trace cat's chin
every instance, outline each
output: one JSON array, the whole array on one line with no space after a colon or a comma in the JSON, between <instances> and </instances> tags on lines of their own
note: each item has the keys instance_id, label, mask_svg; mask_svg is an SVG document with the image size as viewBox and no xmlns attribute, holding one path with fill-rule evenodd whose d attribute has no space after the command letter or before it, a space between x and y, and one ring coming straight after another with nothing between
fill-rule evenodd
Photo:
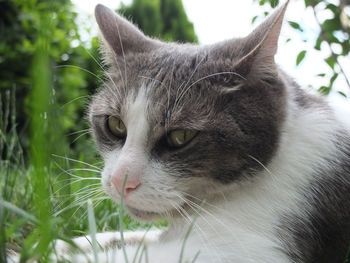
<instances>
[{"instance_id":1,"label":"cat's chin","mask_svg":"<svg viewBox=\"0 0 350 263\"><path fill-rule=\"evenodd\" d=\"M156 212L146 211L134 208L127 205L125 207L127 210L130 216L139 221L151 221L156 220L162 218L162 216L161 214Z\"/></svg>"}]
</instances>

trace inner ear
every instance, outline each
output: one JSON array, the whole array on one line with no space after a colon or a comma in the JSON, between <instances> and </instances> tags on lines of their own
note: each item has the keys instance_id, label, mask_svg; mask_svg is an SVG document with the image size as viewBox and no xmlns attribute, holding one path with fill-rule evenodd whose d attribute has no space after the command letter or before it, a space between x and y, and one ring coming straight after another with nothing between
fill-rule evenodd
<instances>
[{"instance_id":1,"label":"inner ear","mask_svg":"<svg viewBox=\"0 0 350 263\"><path fill-rule=\"evenodd\" d=\"M284 19L285 12L287 8L289 0L283 5L279 8L271 15L249 35L245 39L243 43L248 47L250 47L251 50L236 63L235 67L243 73L245 73L254 67L264 69L273 69L275 64L274 57L277 52L279 36Z\"/></svg>"}]
</instances>

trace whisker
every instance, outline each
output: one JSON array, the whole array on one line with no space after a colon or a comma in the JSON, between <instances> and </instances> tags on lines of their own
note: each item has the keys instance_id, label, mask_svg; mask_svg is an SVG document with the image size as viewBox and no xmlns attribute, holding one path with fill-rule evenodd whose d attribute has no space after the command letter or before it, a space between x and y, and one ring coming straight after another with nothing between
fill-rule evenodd
<instances>
[{"instance_id":1,"label":"whisker","mask_svg":"<svg viewBox=\"0 0 350 263\"><path fill-rule=\"evenodd\" d=\"M116 91L118 94L115 95L120 97L121 95L118 88L110 74L99 61L91 54L87 48L85 48L85 50L94 61L100 68L103 71L104 75L108 77L112 83L115 88L115 90L111 90L112 89L108 88L113 92L111 93L114 94L114 91ZM118 68L118 63L116 63ZM102 83L102 81L104 80L100 79ZM124 83L123 77L122 80ZM120 73L122 76L121 72Z\"/></svg>"},{"instance_id":2,"label":"whisker","mask_svg":"<svg viewBox=\"0 0 350 263\"><path fill-rule=\"evenodd\" d=\"M169 86L167 88L167 107L165 109L166 113L165 111L166 121L168 121L170 117L170 115L169 117L170 113L170 101L171 87L173 79L174 72L175 68L175 61L174 59L172 67L171 76L169 82Z\"/></svg>"},{"instance_id":3,"label":"whisker","mask_svg":"<svg viewBox=\"0 0 350 263\"><path fill-rule=\"evenodd\" d=\"M201 78L197 80L187 87L181 95L181 98L180 96L179 101L181 100L183 96L187 93L190 88L199 82L209 78L212 77L220 75L229 74L231 74L239 77L245 80L247 79L243 77L243 76L238 73L234 72L216 72L218 73L214 73Z\"/></svg>"},{"instance_id":4,"label":"whisker","mask_svg":"<svg viewBox=\"0 0 350 263\"><path fill-rule=\"evenodd\" d=\"M94 209L95 208L101 203L105 200L110 199L106 197L102 197L104 198L95 198L91 201L96 201L97 199L97 204L93 205ZM83 215L81 215L79 220L82 220L85 216L86 218L87 213L87 209L84 213L81 214Z\"/></svg>"},{"instance_id":5,"label":"whisker","mask_svg":"<svg viewBox=\"0 0 350 263\"><path fill-rule=\"evenodd\" d=\"M75 162L86 165L90 167L94 168L98 170L99 170L103 171L100 168L94 165L92 165L83 161L78 160L67 157L54 154L52 154L52 156L63 159L70 161Z\"/></svg>"},{"instance_id":6,"label":"whisker","mask_svg":"<svg viewBox=\"0 0 350 263\"><path fill-rule=\"evenodd\" d=\"M88 129L81 129L83 130L72 132L65 135L68 136L69 136L77 134L88 131L90 131L89 127Z\"/></svg>"},{"instance_id":7,"label":"whisker","mask_svg":"<svg viewBox=\"0 0 350 263\"><path fill-rule=\"evenodd\" d=\"M215 262L219 262L217 261L218 259L221 263L222 261L218 253L216 253L214 247L213 249L213 245L209 245L212 244L207 242L208 240L206 237L204 230L200 227L200 225L195 223L194 226L195 229L199 231L197 233L200 238L202 242L202 244L206 249L207 251L211 251L215 253L216 258ZM189 225L190 225L192 220L195 220L191 218L188 214L185 209L180 206L179 209L185 213L189 219L190 220ZM181 196L177 195L177 196L185 202L187 201L185 200L183 200ZM199 209L195 209L191 207L194 211L198 212L199 210ZM202 207L200 207L200 211L202 210ZM204 217L199 214L198 215L202 217L202 218Z\"/></svg>"},{"instance_id":8,"label":"whisker","mask_svg":"<svg viewBox=\"0 0 350 263\"><path fill-rule=\"evenodd\" d=\"M127 75L126 59L123 45L121 38L122 40L120 33L118 24L117 26L117 29L119 37L120 44L123 57L124 63L124 69L125 73L124 71L125 81L125 87L126 89L128 84ZM115 23L117 24L119 23Z\"/></svg>"},{"instance_id":9,"label":"whisker","mask_svg":"<svg viewBox=\"0 0 350 263\"><path fill-rule=\"evenodd\" d=\"M86 171L90 172L101 173L101 170L94 169L84 168L71 168L66 171Z\"/></svg>"},{"instance_id":10,"label":"whisker","mask_svg":"<svg viewBox=\"0 0 350 263\"><path fill-rule=\"evenodd\" d=\"M195 210L194 208L195 206L196 210L200 209L205 213L215 220L218 223L225 229L230 233L232 233L232 235L236 240L236 244L240 246L240 248L248 254L248 253L247 249L243 246L239 240L235 238L234 233L234 232L227 224L222 221L218 219L218 217L213 214L203 207L192 201L187 199L188 198L183 197L185 199L182 199L185 203L189 205L191 209ZM221 236L219 232L217 232L217 228L213 226L212 225L209 221L207 221L203 215L199 214L199 215L213 231L217 233L219 237ZM225 243L227 242L222 238L221 238L224 244ZM224 211L229 215L231 215L228 213L222 209ZM179 196L181 199L182 197ZM208 203L204 204L207 205L207 204Z\"/></svg>"},{"instance_id":11,"label":"whisker","mask_svg":"<svg viewBox=\"0 0 350 263\"><path fill-rule=\"evenodd\" d=\"M93 60L100 68L104 73L106 71L102 64L98 62L98 60L92 55L88 49L84 47L85 50Z\"/></svg>"},{"instance_id":12,"label":"whisker","mask_svg":"<svg viewBox=\"0 0 350 263\"><path fill-rule=\"evenodd\" d=\"M202 62L203 62L205 58L204 56L196 66L186 83L184 81L177 90L176 93L174 109L176 109L177 106L181 100L181 97L182 99L184 93L186 93L188 89L186 87L196 72ZM182 89L183 84L184 84L184 88ZM178 91L180 90L180 92L178 95Z\"/></svg>"},{"instance_id":13,"label":"whisker","mask_svg":"<svg viewBox=\"0 0 350 263\"><path fill-rule=\"evenodd\" d=\"M95 195L96 198L100 197L103 194L103 195L105 194L101 192L97 190L90 193L84 195L74 200L70 205L66 206L62 209L54 213L53 215L56 216L60 215L61 213L70 209L74 207L78 206L78 207L72 215L72 217L76 214L79 209L85 204L87 200ZM59 206L59 207L63 205L63 203Z\"/></svg>"},{"instance_id":14,"label":"whisker","mask_svg":"<svg viewBox=\"0 0 350 263\"><path fill-rule=\"evenodd\" d=\"M92 72L79 66L74 65L70 65L66 64L67 65L58 65L54 67L57 68L68 68L66 67L70 68L68 67L79 69L88 73L92 75L101 81L103 80L99 77L99 76Z\"/></svg>"},{"instance_id":15,"label":"whisker","mask_svg":"<svg viewBox=\"0 0 350 263\"><path fill-rule=\"evenodd\" d=\"M268 174L270 174L272 178L273 179L277 180L276 177L277 179L276 175L275 175L262 163L257 159L251 155L248 155L249 159L250 158L259 164L264 170L268 172Z\"/></svg>"},{"instance_id":16,"label":"whisker","mask_svg":"<svg viewBox=\"0 0 350 263\"><path fill-rule=\"evenodd\" d=\"M139 75L140 78L145 78L143 79L151 80L155 82L157 82L162 86L165 88L166 88L166 87L163 82L154 78L149 77L145 76Z\"/></svg>"},{"instance_id":17,"label":"whisker","mask_svg":"<svg viewBox=\"0 0 350 263\"><path fill-rule=\"evenodd\" d=\"M59 193L61 191L67 187L77 183L82 181L80 180L76 180L72 181L69 179L65 179L67 180L62 180L61 182L69 181L69 184L67 185L65 185L61 187L52 193L55 195ZM98 183L93 183L95 184L89 184L86 186L99 186L102 184ZM65 195L59 195L62 196L72 196L77 193L71 194L73 193ZM78 192L81 190L80 188Z\"/></svg>"},{"instance_id":18,"label":"whisker","mask_svg":"<svg viewBox=\"0 0 350 263\"><path fill-rule=\"evenodd\" d=\"M70 104L76 101L77 100L91 97L88 95L83 95L85 96L80 96L71 100L68 102L67 102L60 106L60 108L62 108L69 104Z\"/></svg>"},{"instance_id":19,"label":"whisker","mask_svg":"<svg viewBox=\"0 0 350 263\"><path fill-rule=\"evenodd\" d=\"M72 142L73 144L75 142L80 138L86 135L90 134L90 131L88 131L84 133L75 138Z\"/></svg>"},{"instance_id":20,"label":"whisker","mask_svg":"<svg viewBox=\"0 0 350 263\"><path fill-rule=\"evenodd\" d=\"M74 178L81 180L81 177L74 174L66 170L65 170L57 164L59 169L61 169L63 173L65 173L73 177ZM93 179L85 179L88 180L98 180L96 179L95 179L92 177L86 177L89 178L93 178Z\"/></svg>"}]
</instances>

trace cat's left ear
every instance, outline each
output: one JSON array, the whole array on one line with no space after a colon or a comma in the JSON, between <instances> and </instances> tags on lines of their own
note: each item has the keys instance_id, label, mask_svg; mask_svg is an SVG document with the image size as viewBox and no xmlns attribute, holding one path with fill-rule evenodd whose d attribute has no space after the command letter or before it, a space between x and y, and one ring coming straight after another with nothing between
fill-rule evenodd
<instances>
[{"instance_id":1,"label":"cat's left ear","mask_svg":"<svg viewBox=\"0 0 350 263\"><path fill-rule=\"evenodd\" d=\"M250 34L243 40L243 44L248 51L249 52L243 55L235 64L235 68L240 70L244 74L255 73L253 74L265 73L274 69L275 69L275 64L274 57L277 51L279 37L284 18L284 15L288 5L289 0L287 2L273 13L260 25Z\"/></svg>"},{"instance_id":2,"label":"cat's left ear","mask_svg":"<svg viewBox=\"0 0 350 263\"><path fill-rule=\"evenodd\" d=\"M123 56L128 53L137 53L148 52L153 49L159 46L160 42L152 39L146 36L134 25L121 16L117 14L108 8L100 4L95 7L95 17L98 25L103 37L104 41L108 46L118 56Z\"/></svg>"}]
</instances>

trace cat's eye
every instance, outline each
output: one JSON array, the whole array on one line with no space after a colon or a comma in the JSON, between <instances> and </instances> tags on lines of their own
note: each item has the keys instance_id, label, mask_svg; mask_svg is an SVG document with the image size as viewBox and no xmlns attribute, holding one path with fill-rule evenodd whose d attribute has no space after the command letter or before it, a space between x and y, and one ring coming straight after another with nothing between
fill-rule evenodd
<instances>
[{"instance_id":1,"label":"cat's eye","mask_svg":"<svg viewBox=\"0 0 350 263\"><path fill-rule=\"evenodd\" d=\"M175 131L171 131L167 136L167 143L170 147L179 148L184 146L192 140L198 133L198 131L190 130L173 130Z\"/></svg>"},{"instance_id":2,"label":"cat's eye","mask_svg":"<svg viewBox=\"0 0 350 263\"><path fill-rule=\"evenodd\" d=\"M109 130L112 134L118 138L123 139L125 138L127 133L126 128L123 122L123 121L118 118L113 116L109 116L107 119L107 126Z\"/></svg>"}]
</instances>

